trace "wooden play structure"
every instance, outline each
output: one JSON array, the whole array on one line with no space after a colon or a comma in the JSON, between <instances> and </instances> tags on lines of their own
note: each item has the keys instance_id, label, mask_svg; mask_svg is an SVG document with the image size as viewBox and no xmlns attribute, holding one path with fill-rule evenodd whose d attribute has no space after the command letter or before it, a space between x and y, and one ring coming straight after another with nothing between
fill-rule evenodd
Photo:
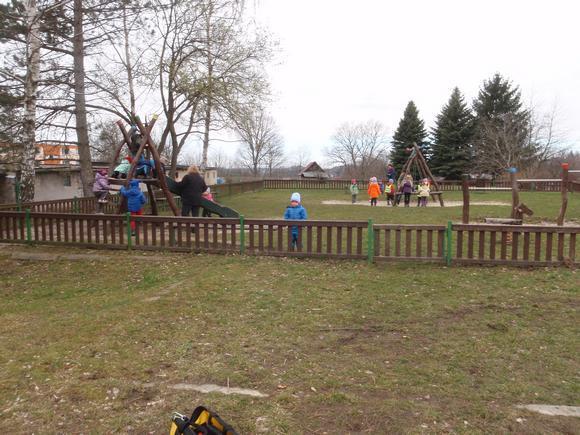
<instances>
[{"instance_id":1,"label":"wooden play structure","mask_svg":"<svg viewBox=\"0 0 580 435\"><path fill-rule=\"evenodd\" d=\"M430 192L430 196L434 199L437 199L442 207L444 206L441 189L429 168L426 160L417 144L414 143L409 157L407 161L404 165L397 180L397 186L401 185L406 174L411 174L414 167L416 169L422 179L426 178L429 179L434 190Z\"/></svg>"},{"instance_id":2,"label":"wooden play structure","mask_svg":"<svg viewBox=\"0 0 580 435\"><path fill-rule=\"evenodd\" d=\"M148 174L143 178L137 178L139 182L146 185L151 207L151 214L158 215L157 201L153 191L153 186L160 188L172 212L176 217L180 214L172 194L168 187L164 169L158 152L151 137L151 131L157 119L155 114L150 122L143 124L138 116L134 116L134 125L128 132L120 119L117 124L124 138L117 148L108 173L111 174L115 165L119 158L124 147L127 146L129 152L131 156L131 165L129 170L125 179L109 178L110 184L123 185L128 188L131 180L136 178L136 170L142 156L146 162L154 162ZM126 207L126 201L122 200L119 204L118 212L121 213Z\"/></svg>"},{"instance_id":3,"label":"wooden play structure","mask_svg":"<svg viewBox=\"0 0 580 435\"><path fill-rule=\"evenodd\" d=\"M108 180L111 185L124 185L127 189L131 181L135 179L146 185L151 209L151 215L158 215L157 199L153 190L153 186L160 189L174 215L180 217L180 211L172 194L180 194L178 182L166 176L164 166L151 136L151 132L158 116L154 115L151 121L144 124L138 116L134 116L134 123L128 131L121 120L116 122L122 134L123 139L117 148L109 169L110 176L125 146L128 148L128 156L131 160L130 168L125 178L114 178L109 176ZM239 212L202 197L199 205L209 213L224 217L234 218L239 216ZM119 203L117 212L121 213L126 210L126 201L123 197ZM138 167L142 168L139 174Z\"/></svg>"}]
</instances>

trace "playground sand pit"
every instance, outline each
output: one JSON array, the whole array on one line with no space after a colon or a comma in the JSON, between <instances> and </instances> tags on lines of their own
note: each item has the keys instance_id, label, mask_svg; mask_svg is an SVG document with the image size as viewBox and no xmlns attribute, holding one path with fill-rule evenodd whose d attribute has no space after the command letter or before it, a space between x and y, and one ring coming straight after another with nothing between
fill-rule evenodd
<instances>
[{"instance_id":1,"label":"playground sand pit","mask_svg":"<svg viewBox=\"0 0 580 435\"><path fill-rule=\"evenodd\" d=\"M366 206L370 206L370 201L359 201L354 204L351 203L351 201L343 200L325 200L321 202L324 205L345 205ZM510 206L511 204L506 202L496 201L474 201L470 202L470 206ZM461 201L454 201L444 200L445 207L461 207L464 203ZM440 207L439 202L433 201L429 201L427 205L429 207ZM377 207L390 207L386 201L380 201L377 203ZM416 198L411 200L411 205L413 208L417 203ZM404 206L402 200L399 208Z\"/></svg>"}]
</instances>

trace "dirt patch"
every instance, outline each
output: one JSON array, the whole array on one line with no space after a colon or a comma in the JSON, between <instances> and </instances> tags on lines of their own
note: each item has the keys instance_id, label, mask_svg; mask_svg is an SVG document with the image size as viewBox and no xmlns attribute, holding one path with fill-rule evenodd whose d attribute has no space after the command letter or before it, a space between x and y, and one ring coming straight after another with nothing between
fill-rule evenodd
<instances>
[{"instance_id":1,"label":"dirt patch","mask_svg":"<svg viewBox=\"0 0 580 435\"><path fill-rule=\"evenodd\" d=\"M342 205L365 206L370 207L370 202L362 201L352 204L351 201L341 200L326 200L321 202L324 205ZM469 203L472 206L511 206L511 204L506 202L494 201L474 201ZM445 207L459 207L463 206L463 201L444 201ZM377 203L377 207L390 207L386 201L381 201ZM431 201L426 205L429 207L440 207L439 203ZM416 200L414 203L413 200L411 206L416 206ZM404 206L401 203L400 207Z\"/></svg>"},{"instance_id":2,"label":"dirt patch","mask_svg":"<svg viewBox=\"0 0 580 435\"><path fill-rule=\"evenodd\" d=\"M580 407L574 406L548 405L537 405L520 405L516 407L520 409L524 409L546 415L555 416L580 417Z\"/></svg>"},{"instance_id":3,"label":"dirt patch","mask_svg":"<svg viewBox=\"0 0 580 435\"><path fill-rule=\"evenodd\" d=\"M212 384L204 384L200 385L180 383L169 387L176 390L184 390L195 391L203 393L207 393L216 392L228 395L233 394L241 395L245 395L253 397L268 397L268 395L256 390L250 389L233 387L225 386L220 386Z\"/></svg>"}]
</instances>

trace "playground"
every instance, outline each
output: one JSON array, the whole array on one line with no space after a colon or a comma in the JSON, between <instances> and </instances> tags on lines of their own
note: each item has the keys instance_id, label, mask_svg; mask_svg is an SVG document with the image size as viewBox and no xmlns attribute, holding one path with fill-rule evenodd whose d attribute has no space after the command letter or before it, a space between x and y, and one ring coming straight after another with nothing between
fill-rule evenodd
<instances>
[{"instance_id":1,"label":"playground","mask_svg":"<svg viewBox=\"0 0 580 435\"><path fill-rule=\"evenodd\" d=\"M369 264L348 259L346 241L356 242L370 218L380 226L399 222L438 227L450 220L461 221L461 207L366 207L323 202L349 200L346 190L301 190L310 221L325 222L363 221L363 227L345 223L330 234L342 238L343 258L330 260L178 254L169 252L111 251L52 246L1 245L0 374L0 430L6 431L23 421L42 421L59 432L72 432L84 425L96 432L165 432L173 411L187 413L200 403L216 409L242 433L302 433L306 414L310 433L379 432L478 432L575 433L580 430L578 418L540 415L517 407L528 404L575 404L577 393L577 329L573 320L578 306L578 270L573 268L445 267L445 263ZM197 227L170 216L137 217L137 235L131 239L134 248L163 221L165 230L158 233L157 248L187 240L205 252L223 242L234 255L240 252L239 220L211 219ZM263 249L280 234L280 221L268 226L267 219L279 219L293 190L270 189L218 197L220 202L246 216L246 252ZM124 234L124 215L101 215L99 225L66 227L65 215L48 213L32 219L31 237L69 237L75 230L105 239ZM554 227L561 199L557 192L520 192L521 199L536 212L525 223ZM510 196L508 192L473 192L470 219L479 223L486 217L506 217ZM567 225L577 225L580 207L576 193L569 196ZM432 255L437 255L437 236L423 227L423 244L432 242ZM461 201L461 192L445 192L445 201ZM352 248L352 257L365 258L366 251ZM313 228L313 256L316 252L317 228ZM127 249L127 240L115 240L118 248ZM328 241L326 231L320 250L325 253ZM80 214L77 222L94 219ZM567 254L569 238L561 247ZM222 392L202 393L218 387Z\"/></svg>"},{"instance_id":2,"label":"playground","mask_svg":"<svg viewBox=\"0 0 580 435\"><path fill-rule=\"evenodd\" d=\"M98 433L167 433L172 411L187 413L201 403L215 409L242 433L298 433L308 429L309 433L383 432L526 433L577 433L580 429L578 418L548 416L521 410L518 404L577 404L577 328L572 320L578 309L578 271L569 269L449 268L427 264L368 265L359 261L325 261L233 256L133 253L68 248L5 246L0 250L0 288L3 302L0 311L0 431L8 432L25 422L41 422L53 432L70 433L84 427ZM255 390L268 397L198 392L192 389L201 384Z\"/></svg>"}]
</instances>

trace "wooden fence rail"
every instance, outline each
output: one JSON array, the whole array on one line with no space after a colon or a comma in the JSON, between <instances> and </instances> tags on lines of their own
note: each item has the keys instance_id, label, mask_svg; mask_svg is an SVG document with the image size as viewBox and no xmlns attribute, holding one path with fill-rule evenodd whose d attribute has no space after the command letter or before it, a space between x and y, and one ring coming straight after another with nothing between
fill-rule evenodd
<instances>
[{"instance_id":1,"label":"wooden fence rail","mask_svg":"<svg viewBox=\"0 0 580 435\"><path fill-rule=\"evenodd\" d=\"M563 227L469 224L459 224L452 226L456 243L452 253L453 262L463 264L471 263L482 264L503 264L529 266L544 266L579 263L576 256L580 227Z\"/></svg>"},{"instance_id":2,"label":"wooden fence rail","mask_svg":"<svg viewBox=\"0 0 580 435\"><path fill-rule=\"evenodd\" d=\"M265 179L263 182L264 189L273 189L304 190L309 189L320 190L324 189L329 190L344 190L348 189L351 183L351 179L329 179L325 180L309 179ZM560 192L561 188L561 180L556 179L550 180L528 180L523 179L518 180L519 190L524 191L553 192ZM491 190L495 189L502 190L511 190L511 181L474 180L470 180L469 183L470 188L476 190ZM438 182L441 191L462 191L462 181L448 180ZM368 180L358 180L359 186L366 186ZM570 191L574 191L575 187L572 181L569 187Z\"/></svg>"},{"instance_id":3,"label":"wooden fence rail","mask_svg":"<svg viewBox=\"0 0 580 435\"><path fill-rule=\"evenodd\" d=\"M101 215L77 213L40 213L27 211L0 211L0 242L60 245L97 248L155 250L224 253L245 253L251 255L318 257L349 259L368 259L372 261L425 261L452 264L488 264L528 266L580 265L576 253L580 248L580 227L497 225L480 224L416 225L372 224L372 222L354 221L289 221L285 220L202 218L163 216ZM297 232L297 241L293 243L293 232Z\"/></svg>"},{"instance_id":4,"label":"wooden fence rail","mask_svg":"<svg viewBox=\"0 0 580 435\"><path fill-rule=\"evenodd\" d=\"M218 185L212 187L218 198L265 189L312 190L347 190L352 180L342 179L319 180L305 179L266 179L236 183L229 183ZM96 199L92 197L78 198L61 199L48 201L40 201L17 204L0 204L0 211L13 211L29 209L33 212L48 213L76 213L87 214L94 213L96 206ZM520 191L533 191L560 192L561 180L518 180ZM471 188L485 190L490 189L512 189L509 181L495 181L473 180L469 182ZM108 214L113 214L117 213L119 197L118 195L111 195L103 211ZM461 191L461 181L448 181L439 182L442 191ZM580 181L570 181L569 188L571 192L580 191ZM360 185L366 185L367 180L359 180ZM164 202L160 200L159 207L164 210ZM180 201L178 196L175 201Z\"/></svg>"},{"instance_id":5,"label":"wooden fence rail","mask_svg":"<svg viewBox=\"0 0 580 435\"><path fill-rule=\"evenodd\" d=\"M446 226L428 225L385 225L382 224L373 226L374 232L374 258L379 261L392 260L398 261L403 260L444 262L445 258L444 245L445 247Z\"/></svg>"},{"instance_id":6,"label":"wooden fence rail","mask_svg":"<svg viewBox=\"0 0 580 435\"><path fill-rule=\"evenodd\" d=\"M245 220L245 229L247 236L246 253L254 255L274 255L316 257L335 257L355 259L366 258L367 254L366 249L367 245L366 232L368 226L367 222L337 221L289 221L283 220L275 221L259 219ZM292 232L294 227L297 232L297 243L293 245L292 240Z\"/></svg>"}]
</instances>

